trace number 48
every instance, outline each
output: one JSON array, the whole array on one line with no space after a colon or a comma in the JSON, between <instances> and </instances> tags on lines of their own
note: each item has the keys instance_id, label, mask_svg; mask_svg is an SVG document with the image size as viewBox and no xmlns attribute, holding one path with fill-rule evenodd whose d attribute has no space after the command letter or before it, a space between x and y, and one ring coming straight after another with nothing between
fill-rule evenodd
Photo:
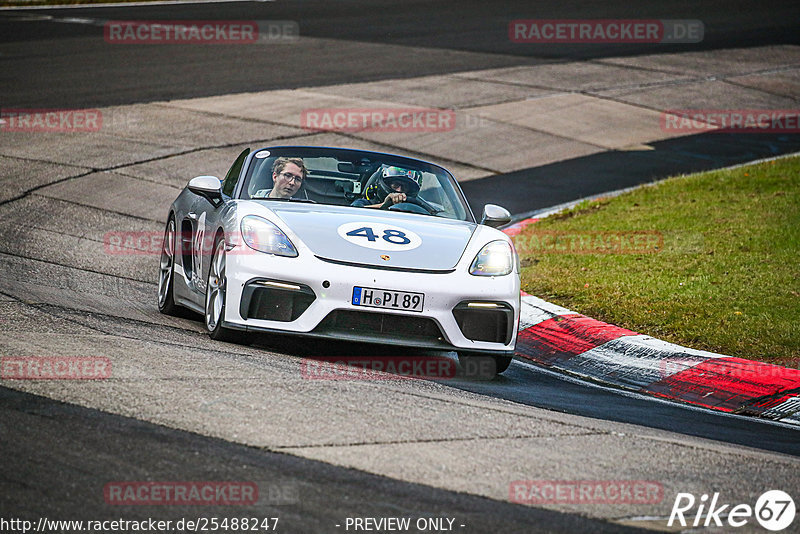
<instances>
[{"instance_id":1,"label":"number 48","mask_svg":"<svg viewBox=\"0 0 800 534\"><path fill-rule=\"evenodd\" d=\"M381 239L396 245L405 245L410 243L411 241L403 231L394 229L385 229ZM345 235L356 237L365 237L371 242L375 242L378 238L371 227L363 227L350 231Z\"/></svg>"}]
</instances>

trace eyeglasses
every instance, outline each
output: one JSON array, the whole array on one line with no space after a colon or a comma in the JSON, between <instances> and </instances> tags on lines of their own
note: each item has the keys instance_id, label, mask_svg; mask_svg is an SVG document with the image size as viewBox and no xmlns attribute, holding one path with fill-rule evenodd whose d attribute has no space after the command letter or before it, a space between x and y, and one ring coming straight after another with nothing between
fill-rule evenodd
<instances>
[{"instance_id":1,"label":"eyeglasses","mask_svg":"<svg viewBox=\"0 0 800 534\"><path fill-rule=\"evenodd\" d=\"M302 183L303 181L303 177L299 175L295 175L287 172L281 172L279 176L283 176L286 180L291 181L295 181L298 183Z\"/></svg>"}]
</instances>

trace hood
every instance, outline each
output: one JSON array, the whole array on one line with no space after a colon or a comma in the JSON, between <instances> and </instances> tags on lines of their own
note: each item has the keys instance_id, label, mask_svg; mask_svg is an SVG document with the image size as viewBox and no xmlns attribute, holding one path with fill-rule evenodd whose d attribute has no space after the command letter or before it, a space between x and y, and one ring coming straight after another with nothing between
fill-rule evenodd
<instances>
[{"instance_id":1,"label":"hood","mask_svg":"<svg viewBox=\"0 0 800 534\"><path fill-rule=\"evenodd\" d=\"M477 225L473 223L429 216L373 209L288 203L264 202L285 223L316 256L329 260L382 267L435 270L451 270L457 265Z\"/></svg>"}]
</instances>

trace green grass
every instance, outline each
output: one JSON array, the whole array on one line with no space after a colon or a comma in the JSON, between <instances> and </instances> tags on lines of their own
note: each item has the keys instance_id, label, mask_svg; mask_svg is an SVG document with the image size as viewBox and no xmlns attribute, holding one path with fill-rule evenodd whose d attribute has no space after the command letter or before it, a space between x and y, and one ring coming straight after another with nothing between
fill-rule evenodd
<instances>
[{"instance_id":1,"label":"green grass","mask_svg":"<svg viewBox=\"0 0 800 534\"><path fill-rule=\"evenodd\" d=\"M678 177L610 199L583 203L573 209L530 225L515 239L520 253L524 291L594 318L689 347L795 367L800 363L800 158L789 158L740 168ZM596 247L598 236L612 236L631 231L654 231L634 253L562 253L555 253L552 232L558 232L562 243L565 236L591 238ZM656 243L654 235L664 239Z\"/></svg>"}]
</instances>

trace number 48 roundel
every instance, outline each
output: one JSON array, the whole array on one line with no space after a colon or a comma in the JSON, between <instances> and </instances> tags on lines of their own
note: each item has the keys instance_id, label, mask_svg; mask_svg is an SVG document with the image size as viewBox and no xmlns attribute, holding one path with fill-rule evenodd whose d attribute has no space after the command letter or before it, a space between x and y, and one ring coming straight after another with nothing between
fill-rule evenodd
<instances>
[{"instance_id":1,"label":"number 48 roundel","mask_svg":"<svg viewBox=\"0 0 800 534\"><path fill-rule=\"evenodd\" d=\"M372 249L394 251L411 250L421 245L422 240L416 233L401 227L373 222L352 222L341 225L337 231L339 236L353 244Z\"/></svg>"}]
</instances>

